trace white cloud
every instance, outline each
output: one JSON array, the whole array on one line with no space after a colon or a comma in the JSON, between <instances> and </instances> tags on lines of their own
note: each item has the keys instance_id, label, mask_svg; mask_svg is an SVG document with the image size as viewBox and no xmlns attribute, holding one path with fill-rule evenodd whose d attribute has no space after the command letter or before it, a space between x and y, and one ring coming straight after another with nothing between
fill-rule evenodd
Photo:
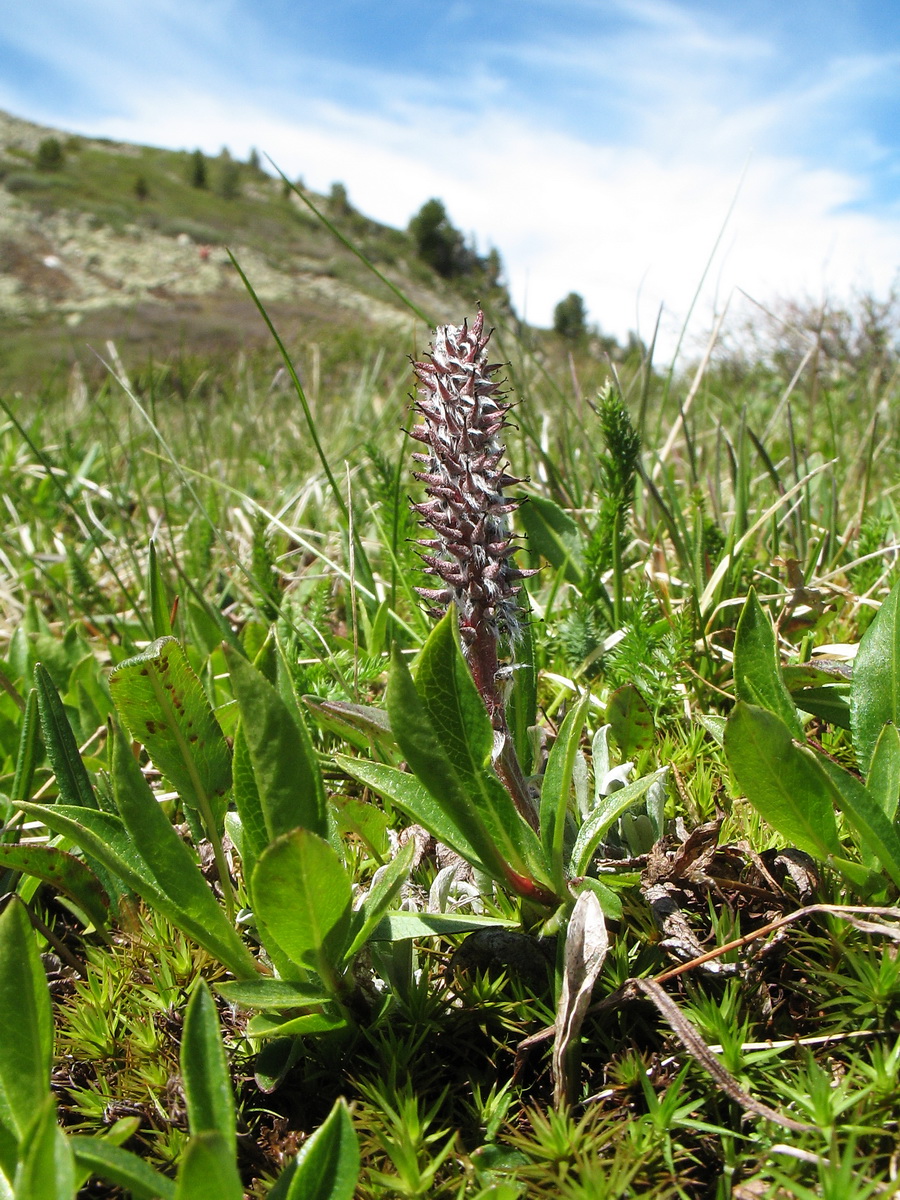
<instances>
[{"instance_id":1,"label":"white cloud","mask_svg":"<svg viewBox=\"0 0 900 1200\"><path fill-rule=\"evenodd\" d=\"M787 150L858 88L882 77L892 58L847 55L829 76L791 77L775 89L754 87L752 65L770 70L777 51L763 38L704 23L670 0L615 0L627 20L600 46L549 34L541 47L510 41L473 57L463 100L442 100L441 81L362 70L343 103L323 99L318 87L330 64L305 62L301 48L269 45L236 0L209 0L192 8L171 0L148 0L108 44L100 34L119 6L111 0L79 0L89 37L98 32L92 58L80 40L74 53L47 35L46 55L57 66L105 80L107 117L86 102L82 112L30 111L34 118L124 140L216 151L224 144L243 157L253 145L318 191L341 179L359 209L399 227L430 196L443 198L456 225L501 250L516 306L535 322L549 324L554 304L572 289L584 294L593 320L619 337L635 326L648 338L661 302L671 315L664 324L663 351L670 349L740 184L740 193L705 286L698 324L737 287L768 304L777 296L843 296L855 287L886 291L900 266L900 222L854 210L867 196L867 178L835 165L820 167ZM601 106L610 92L606 123L591 129L550 105L538 121L540 95L518 110L500 84L521 88L523 69L569 73L586 98ZM236 75L221 53L226 27L231 38L246 36L244 71ZM140 39L146 21L148 55L114 51ZM19 110L11 83L0 83L0 105ZM486 69L492 57L518 66L506 78ZM624 132L609 122L616 108L631 113ZM33 50L47 31L33 26L26 48ZM336 78L352 80L349 65L335 64ZM877 138L864 151L877 158Z\"/></svg>"}]
</instances>

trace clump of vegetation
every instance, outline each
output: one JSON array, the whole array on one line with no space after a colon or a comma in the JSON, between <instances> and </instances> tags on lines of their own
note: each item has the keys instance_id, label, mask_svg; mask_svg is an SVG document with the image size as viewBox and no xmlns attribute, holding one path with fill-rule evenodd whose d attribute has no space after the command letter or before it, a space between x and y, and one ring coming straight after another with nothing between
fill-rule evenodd
<instances>
[{"instance_id":1,"label":"clump of vegetation","mask_svg":"<svg viewBox=\"0 0 900 1200\"><path fill-rule=\"evenodd\" d=\"M554 310L553 325L554 331L562 338L571 343L577 343L583 340L587 333L586 309L583 298L579 293L572 292L555 306Z\"/></svg>"},{"instance_id":2,"label":"clump of vegetation","mask_svg":"<svg viewBox=\"0 0 900 1200\"><path fill-rule=\"evenodd\" d=\"M35 157L35 166L38 171L55 172L62 170L65 164L65 153L60 139L54 136L49 136L40 141Z\"/></svg>"}]
</instances>

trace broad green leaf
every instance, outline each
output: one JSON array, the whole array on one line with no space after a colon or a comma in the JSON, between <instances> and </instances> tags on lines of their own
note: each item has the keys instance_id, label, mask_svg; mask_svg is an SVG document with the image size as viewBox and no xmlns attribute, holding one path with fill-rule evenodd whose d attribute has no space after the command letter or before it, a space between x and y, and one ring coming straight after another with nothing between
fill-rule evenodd
<instances>
[{"instance_id":1,"label":"broad green leaf","mask_svg":"<svg viewBox=\"0 0 900 1200\"><path fill-rule=\"evenodd\" d=\"M518 516L527 534L527 546L529 553L543 555L555 570L563 569L566 582L581 586L583 571L581 548L581 536L578 525L569 515L553 501L538 495L530 495L519 510Z\"/></svg>"},{"instance_id":2,"label":"broad green leaf","mask_svg":"<svg viewBox=\"0 0 900 1200\"><path fill-rule=\"evenodd\" d=\"M795 704L782 679L774 629L769 616L762 608L756 595L755 589L751 588L741 613L737 628L734 649L734 679L735 693L738 700L767 710L780 718L788 728L792 737L802 742L804 738L803 729L796 710Z\"/></svg>"},{"instance_id":3,"label":"broad green leaf","mask_svg":"<svg viewBox=\"0 0 900 1200\"><path fill-rule=\"evenodd\" d=\"M202 684L192 668L180 643L175 638L163 637L154 642L141 654L122 663L111 672L109 679L110 690L121 721L135 740L143 744L153 762L179 793L184 804L200 816L210 837L213 829L221 838L227 793L231 785L231 755Z\"/></svg>"},{"instance_id":4,"label":"broad green leaf","mask_svg":"<svg viewBox=\"0 0 900 1200\"><path fill-rule=\"evenodd\" d=\"M872 756L883 726L889 722L900 727L900 581L898 579L863 636L854 661L851 689L851 725L857 758L863 777L867 777Z\"/></svg>"},{"instance_id":5,"label":"broad green leaf","mask_svg":"<svg viewBox=\"0 0 900 1200\"><path fill-rule=\"evenodd\" d=\"M31 796L37 759L39 720L38 713L37 688L30 688L20 730L19 743L14 776L9 795L14 804L21 800L28 800Z\"/></svg>"},{"instance_id":6,"label":"broad green leaf","mask_svg":"<svg viewBox=\"0 0 900 1200\"><path fill-rule=\"evenodd\" d=\"M585 875L590 866L592 856L603 837L617 819L630 807L641 799L653 784L665 778L668 768L662 768L622 787L599 799L595 807L579 829L570 858L569 871L574 878Z\"/></svg>"},{"instance_id":7,"label":"broad green leaf","mask_svg":"<svg viewBox=\"0 0 900 1200\"><path fill-rule=\"evenodd\" d=\"M456 658L464 668L448 616L436 627L429 640L426 679L430 702L427 706L396 647L385 702L398 743L413 772L431 794L437 808L461 832L490 876L510 883L514 877L527 883L534 878L539 886L553 889L537 834L518 813L510 797L488 764L494 736L484 713L485 725L468 700L468 692L457 671ZM460 723L451 741L461 763L457 764L444 747L455 714ZM448 728L437 731L428 711L437 707L443 710L441 718ZM475 746L460 749L461 729L471 730ZM436 698L443 673L448 695L442 703ZM414 819L440 837L423 812Z\"/></svg>"},{"instance_id":8,"label":"broad green leaf","mask_svg":"<svg viewBox=\"0 0 900 1200\"><path fill-rule=\"evenodd\" d=\"M623 908L621 900L614 890L596 878L590 877L585 877L579 882L577 895L586 889L591 890L597 898L604 915L609 919L618 920L622 918Z\"/></svg>"},{"instance_id":9,"label":"broad green leaf","mask_svg":"<svg viewBox=\"0 0 900 1200\"><path fill-rule=\"evenodd\" d=\"M109 918L108 900L103 887L94 872L81 860L57 847L37 844L0 844L0 866L29 875L51 885L56 890L67 896L78 905L91 922L99 929L104 928Z\"/></svg>"},{"instance_id":10,"label":"broad green leaf","mask_svg":"<svg viewBox=\"0 0 900 1200\"><path fill-rule=\"evenodd\" d=\"M23 904L11 899L0 917L0 1026L4 1031L0 1046L0 1087L13 1130L20 1139L25 1136L49 1093L53 1040L53 1026L49 992L34 933Z\"/></svg>"},{"instance_id":11,"label":"broad green leaf","mask_svg":"<svg viewBox=\"0 0 900 1200\"><path fill-rule=\"evenodd\" d=\"M362 750L367 750L372 743L391 747L395 742L386 711L374 706L322 699L311 695L305 695L301 698L321 728L338 735L344 740Z\"/></svg>"},{"instance_id":12,"label":"broad green leaf","mask_svg":"<svg viewBox=\"0 0 900 1200\"><path fill-rule=\"evenodd\" d=\"M235 1105L229 1068L222 1040L217 1010L206 982L201 978L193 992L187 1008L180 1051L180 1061L190 1134L216 1132L222 1137L233 1157L236 1153Z\"/></svg>"},{"instance_id":13,"label":"broad green leaf","mask_svg":"<svg viewBox=\"0 0 900 1200\"><path fill-rule=\"evenodd\" d=\"M724 744L729 764L741 789L763 818L790 844L820 859L841 855L834 814L832 789L827 786L818 763L801 749L792 739L790 729L776 714L739 701L728 720Z\"/></svg>"},{"instance_id":14,"label":"broad green leaf","mask_svg":"<svg viewBox=\"0 0 900 1200\"><path fill-rule=\"evenodd\" d=\"M794 704L802 711L825 720L839 728L851 730L850 685L845 683L815 687L810 687L797 690L791 693Z\"/></svg>"},{"instance_id":15,"label":"broad green leaf","mask_svg":"<svg viewBox=\"0 0 900 1200\"><path fill-rule=\"evenodd\" d=\"M858 779L825 757L807 749L806 752L829 782L833 801L841 810L858 835L863 847L876 857L896 885L900 887L900 835L878 802Z\"/></svg>"},{"instance_id":16,"label":"broad green leaf","mask_svg":"<svg viewBox=\"0 0 900 1200\"><path fill-rule=\"evenodd\" d=\"M55 1099L46 1090L37 1109L37 1116L32 1111L33 1125L23 1147L23 1153L15 1183L15 1200L75 1200L76 1188L75 1161L69 1141L58 1125Z\"/></svg>"},{"instance_id":17,"label":"broad green leaf","mask_svg":"<svg viewBox=\"0 0 900 1200\"><path fill-rule=\"evenodd\" d=\"M518 922L485 916L438 913L422 913L401 911L386 914L372 933L371 940L392 942L430 936L443 936L489 928L515 928Z\"/></svg>"},{"instance_id":18,"label":"broad green leaf","mask_svg":"<svg viewBox=\"0 0 900 1200\"><path fill-rule=\"evenodd\" d=\"M361 906L353 915L351 933L351 942L345 953L345 961L350 962L366 943L407 880L415 853L415 841L411 837L393 859L378 871L372 885Z\"/></svg>"},{"instance_id":19,"label":"broad green leaf","mask_svg":"<svg viewBox=\"0 0 900 1200\"><path fill-rule=\"evenodd\" d=\"M197 882L179 880L184 894L194 893L189 907L174 901L159 883L149 865L137 850L130 834L120 818L95 810L59 805L46 806L28 803L18 806L25 812L38 818L54 831L68 838L119 878L133 891L232 971L239 978L251 978L257 974L256 964L200 875L190 853L166 820L169 831L181 845L181 851L174 851L193 873Z\"/></svg>"},{"instance_id":20,"label":"broad green leaf","mask_svg":"<svg viewBox=\"0 0 900 1200\"><path fill-rule=\"evenodd\" d=\"M34 669L34 680L41 726L48 759L55 774L60 800L65 803L96 808L97 804L93 789L79 752L77 743L60 697L46 668L39 662Z\"/></svg>"},{"instance_id":21,"label":"broad green leaf","mask_svg":"<svg viewBox=\"0 0 900 1200\"><path fill-rule=\"evenodd\" d=\"M334 1032L347 1026L347 1018L334 1004L324 1005L320 1010L296 1016L280 1016L263 1013L253 1017L248 1023L245 1034L249 1038L279 1038L287 1036L301 1036Z\"/></svg>"},{"instance_id":22,"label":"broad green leaf","mask_svg":"<svg viewBox=\"0 0 900 1200\"><path fill-rule=\"evenodd\" d=\"M122 1148L105 1139L76 1135L68 1139L75 1158L76 1166L82 1171L124 1189L135 1200L174 1200L175 1184L150 1166L136 1154Z\"/></svg>"},{"instance_id":23,"label":"broad green leaf","mask_svg":"<svg viewBox=\"0 0 900 1200\"><path fill-rule=\"evenodd\" d=\"M352 891L348 873L334 849L323 839L307 829L295 829L276 838L261 856L254 871L252 888L264 944L271 938L295 964L318 972L328 988L334 984L336 970L346 948L350 926Z\"/></svg>"},{"instance_id":24,"label":"broad green leaf","mask_svg":"<svg viewBox=\"0 0 900 1200\"><path fill-rule=\"evenodd\" d=\"M328 993L307 983L298 983L287 980L261 977L255 980L242 982L228 982L216 985L216 991L231 1003L235 1003L243 1007L274 1012L320 1006L326 1003L330 998Z\"/></svg>"},{"instance_id":25,"label":"broad green leaf","mask_svg":"<svg viewBox=\"0 0 900 1200\"><path fill-rule=\"evenodd\" d=\"M542 782L540 804L540 828L543 847L558 891L562 892L565 886L563 851L569 799L575 761L591 695L587 691L570 711L563 722L549 757Z\"/></svg>"},{"instance_id":26,"label":"broad green leaf","mask_svg":"<svg viewBox=\"0 0 900 1200\"><path fill-rule=\"evenodd\" d=\"M244 1193L232 1150L221 1134L214 1132L204 1132L191 1137L181 1162L174 1194L174 1200L242 1200Z\"/></svg>"},{"instance_id":27,"label":"broad green leaf","mask_svg":"<svg viewBox=\"0 0 900 1200\"><path fill-rule=\"evenodd\" d=\"M654 741L654 726L651 712L644 698L633 684L625 684L613 692L607 704L606 717L623 759L631 757L635 752L650 749Z\"/></svg>"},{"instance_id":28,"label":"broad green leaf","mask_svg":"<svg viewBox=\"0 0 900 1200\"><path fill-rule=\"evenodd\" d=\"M339 1099L324 1122L304 1144L296 1159L296 1168L285 1200L354 1200L360 1169L360 1154L357 1136L353 1127L346 1101Z\"/></svg>"},{"instance_id":29,"label":"broad green leaf","mask_svg":"<svg viewBox=\"0 0 900 1200\"><path fill-rule=\"evenodd\" d=\"M233 690L240 709L242 726L269 841L300 826L324 838L329 834L324 786L309 733L276 690L261 673L237 652L226 649Z\"/></svg>"},{"instance_id":30,"label":"broad green leaf","mask_svg":"<svg viewBox=\"0 0 900 1200\"><path fill-rule=\"evenodd\" d=\"M455 771L467 781L478 782L490 766L494 739L490 718L458 645L456 630L456 610L452 605L449 611L433 630L419 655L415 684L416 690L445 753ZM403 730L391 721L399 742Z\"/></svg>"},{"instance_id":31,"label":"broad green leaf","mask_svg":"<svg viewBox=\"0 0 900 1200\"><path fill-rule=\"evenodd\" d=\"M200 929L205 931L207 949L211 942L228 955L221 959L239 976L253 976L256 965L202 875L191 851L174 829L153 795L127 742L118 729L112 728L112 778L114 799L125 827L154 885L167 899L169 905L178 915L175 923L186 931Z\"/></svg>"},{"instance_id":32,"label":"broad green leaf","mask_svg":"<svg viewBox=\"0 0 900 1200\"><path fill-rule=\"evenodd\" d=\"M155 539L150 539L149 545L146 590L151 625L155 639L173 635L169 606L166 597L166 589L159 567Z\"/></svg>"},{"instance_id":33,"label":"broad green leaf","mask_svg":"<svg viewBox=\"0 0 900 1200\"><path fill-rule=\"evenodd\" d=\"M900 733L893 724L885 724L879 736L872 757L866 786L872 797L891 822L895 822L900 796Z\"/></svg>"}]
</instances>

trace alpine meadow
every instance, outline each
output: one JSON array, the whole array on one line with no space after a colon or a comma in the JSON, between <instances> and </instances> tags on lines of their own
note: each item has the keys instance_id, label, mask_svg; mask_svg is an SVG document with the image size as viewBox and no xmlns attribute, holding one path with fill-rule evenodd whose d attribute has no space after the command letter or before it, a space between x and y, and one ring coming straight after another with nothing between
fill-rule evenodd
<instances>
[{"instance_id":1,"label":"alpine meadow","mask_svg":"<svg viewBox=\"0 0 900 1200\"><path fill-rule=\"evenodd\" d=\"M0 1200L347 1200L643 1197L655 1200L857 1200L898 1194L900 1055L900 518L900 305L868 295L849 307L794 305L664 365L636 334L623 346L590 325L576 292L561 300L554 330L530 328L512 310L498 252L477 253L433 199L400 232L363 217L339 183L324 197L248 162L74 138L4 117L0 125L0 311L6 351L0 370L0 1021Z\"/></svg>"}]
</instances>

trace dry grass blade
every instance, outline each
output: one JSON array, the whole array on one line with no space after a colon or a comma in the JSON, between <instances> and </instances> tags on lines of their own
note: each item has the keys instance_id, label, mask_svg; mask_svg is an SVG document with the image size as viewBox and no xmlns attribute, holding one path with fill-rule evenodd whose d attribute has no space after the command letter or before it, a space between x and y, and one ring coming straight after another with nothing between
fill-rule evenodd
<instances>
[{"instance_id":1,"label":"dry grass blade","mask_svg":"<svg viewBox=\"0 0 900 1200\"><path fill-rule=\"evenodd\" d=\"M590 1000L593 987L608 952L609 940L605 919L597 895L586 889L580 895L571 916L566 938L564 972L555 1028L556 1034L552 1060L555 1105L559 1107L571 1101L576 1071L575 1047Z\"/></svg>"},{"instance_id":2,"label":"dry grass blade","mask_svg":"<svg viewBox=\"0 0 900 1200\"><path fill-rule=\"evenodd\" d=\"M634 987L652 1001L687 1051L710 1075L725 1094L747 1112L752 1113L794 1132L814 1132L815 1126L800 1122L786 1116L758 1101L743 1089L712 1052L695 1028L661 986L652 979L642 980L632 980Z\"/></svg>"}]
</instances>

